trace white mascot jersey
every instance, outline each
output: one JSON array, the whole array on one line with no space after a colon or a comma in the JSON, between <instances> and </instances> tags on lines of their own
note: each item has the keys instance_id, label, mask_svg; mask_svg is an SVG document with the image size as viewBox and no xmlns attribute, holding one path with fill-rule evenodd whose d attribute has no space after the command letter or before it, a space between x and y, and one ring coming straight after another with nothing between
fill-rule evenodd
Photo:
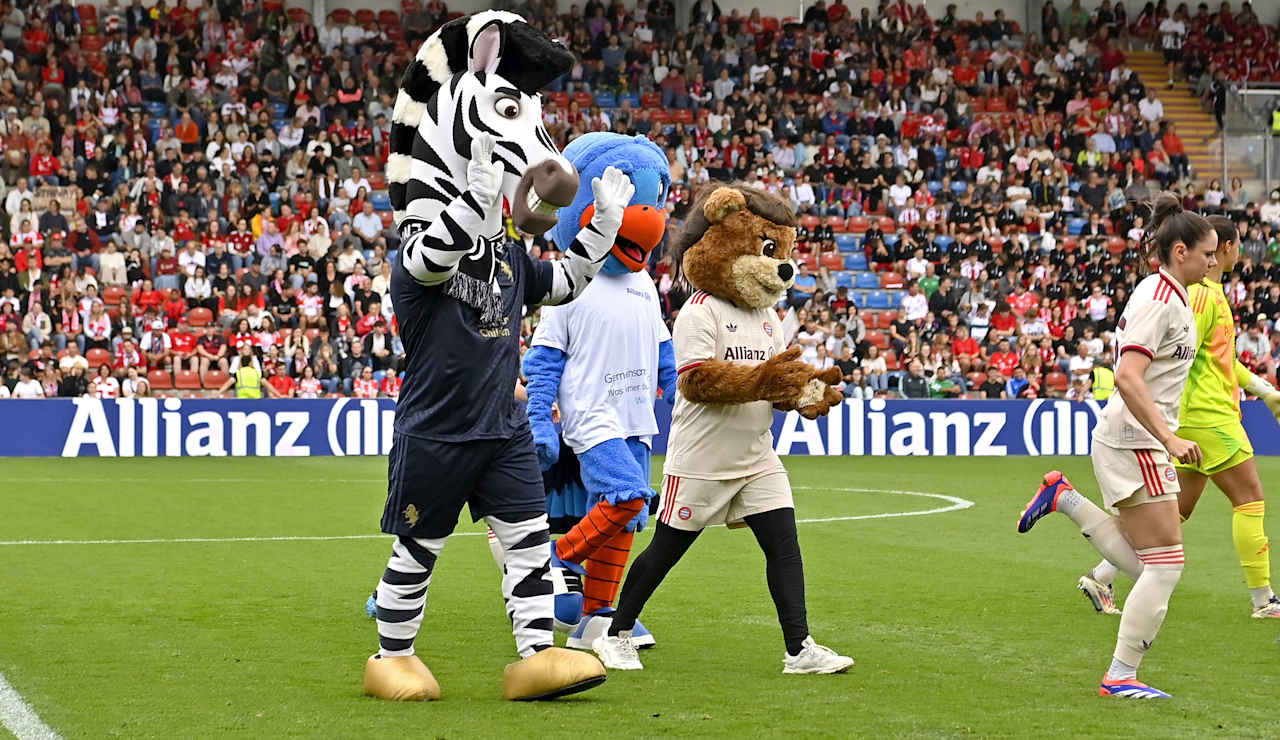
<instances>
[{"instance_id":1,"label":"white mascot jersey","mask_svg":"<svg viewBox=\"0 0 1280 740\"><path fill-rule=\"evenodd\" d=\"M544 346L564 351L567 357L557 399L561 415L563 440L579 454L605 441L638 436L647 445L658 429L653 407L657 392L658 345L672 338L661 316L657 292L651 278L643 272L620 275L599 274L576 300L563 306L545 306L530 346Z\"/></svg>"}]
</instances>

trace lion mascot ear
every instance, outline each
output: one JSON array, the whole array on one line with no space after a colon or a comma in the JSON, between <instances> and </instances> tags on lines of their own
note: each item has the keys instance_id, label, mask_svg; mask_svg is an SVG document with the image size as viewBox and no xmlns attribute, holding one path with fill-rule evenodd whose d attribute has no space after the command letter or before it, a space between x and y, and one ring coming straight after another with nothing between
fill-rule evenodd
<instances>
[{"instance_id":1,"label":"lion mascot ear","mask_svg":"<svg viewBox=\"0 0 1280 740\"><path fill-rule=\"evenodd\" d=\"M706 218L712 224L718 223L735 211L744 209L746 204L744 195L736 189L725 187L716 189L707 199L704 204L703 211Z\"/></svg>"}]
</instances>

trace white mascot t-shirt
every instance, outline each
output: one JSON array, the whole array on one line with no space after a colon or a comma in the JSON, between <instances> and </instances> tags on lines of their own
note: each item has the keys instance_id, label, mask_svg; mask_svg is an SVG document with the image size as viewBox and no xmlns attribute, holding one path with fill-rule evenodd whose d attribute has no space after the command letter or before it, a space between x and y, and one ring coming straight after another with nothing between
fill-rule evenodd
<instances>
[{"instance_id":1,"label":"white mascot t-shirt","mask_svg":"<svg viewBox=\"0 0 1280 740\"><path fill-rule=\"evenodd\" d=\"M651 278L644 272L616 276L599 274L576 300L561 306L545 306L530 346L545 346L565 351L567 358L557 400L561 415L563 440L578 454L608 440L638 436L648 445L658 430L653 408L657 390L658 344L672 338L661 316L657 292Z\"/></svg>"}]
</instances>

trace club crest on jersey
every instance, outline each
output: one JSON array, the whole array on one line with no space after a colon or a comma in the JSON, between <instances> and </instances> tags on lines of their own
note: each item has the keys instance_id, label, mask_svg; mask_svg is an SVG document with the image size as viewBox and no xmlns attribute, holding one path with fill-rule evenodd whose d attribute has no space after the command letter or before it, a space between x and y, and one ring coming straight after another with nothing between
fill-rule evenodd
<instances>
[{"instance_id":1,"label":"club crest on jersey","mask_svg":"<svg viewBox=\"0 0 1280 740\"><path fill-rule=\"evenodd\" d=\"M736 332L737 328L736 324L730 323L725 325L726 330L731 333Z\"/></svg>"},{"instance_id":2,"label":"club crest on jersey","mask_svg":"<svg viewBox=\"0 0 1280 740\"><path fill-rule=\"evenodd\" d=\"M768 322L763 323L763 328L767 336L772 337L773 333L772 325Z\"/></svg>"},{"instance_id":3,"label":"club crest on jersey","mask_svg":"<svg viewBox=\"0 0 1280 740\"><path fill-rule=\"evenodd\" d=\"M692 510L688 507L682 507L677 511L677 516L682 520L686 521L690 519L692 515Z\"/></svg>"},{"instance_id":4,"label":"club crest on jersey","mask_svg":"<svg viewBox=\"0 0 1280 740\"><path fill-rule=\"evenodd\" d=\"M1176 480L1176 474L1173 468L1165 468L1164 474L1165 478L1171 482Z\"/></svg>"}]
</instances>

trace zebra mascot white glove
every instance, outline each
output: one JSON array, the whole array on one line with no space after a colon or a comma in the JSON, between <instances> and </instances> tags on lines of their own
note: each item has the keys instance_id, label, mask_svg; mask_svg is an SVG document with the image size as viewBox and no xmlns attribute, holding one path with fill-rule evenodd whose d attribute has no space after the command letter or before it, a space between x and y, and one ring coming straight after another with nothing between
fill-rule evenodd
<instances>
[{"instance_id":1,"label":"zebra mascot white glove","mask_svg":"<svg viewBox=\"0 0 1280 740\"><path fill-rule=\"evenodd\" d=\"M500 195L504 168L500 163L495 162L493 156L495 142L491 134L483 133L473 138L471 145L471 157L467 166L468 187L480 205L486 210L494 204Z\"/></svg>"},{"instance_id":2,"label":"zebra mascot white glove","mask_svg":"<svg viewBox=\"0 0 1280 740\"><path fill-rule=\"evenodd\" d=\"M593 178L591 185L594 197L595 212L590 223L603 234L610 235L610 248L622 221L625 210L635 192L635 187L628 176L620 170L612 166L605 169L602 177Z\"/></svg>"}]
</instances>

